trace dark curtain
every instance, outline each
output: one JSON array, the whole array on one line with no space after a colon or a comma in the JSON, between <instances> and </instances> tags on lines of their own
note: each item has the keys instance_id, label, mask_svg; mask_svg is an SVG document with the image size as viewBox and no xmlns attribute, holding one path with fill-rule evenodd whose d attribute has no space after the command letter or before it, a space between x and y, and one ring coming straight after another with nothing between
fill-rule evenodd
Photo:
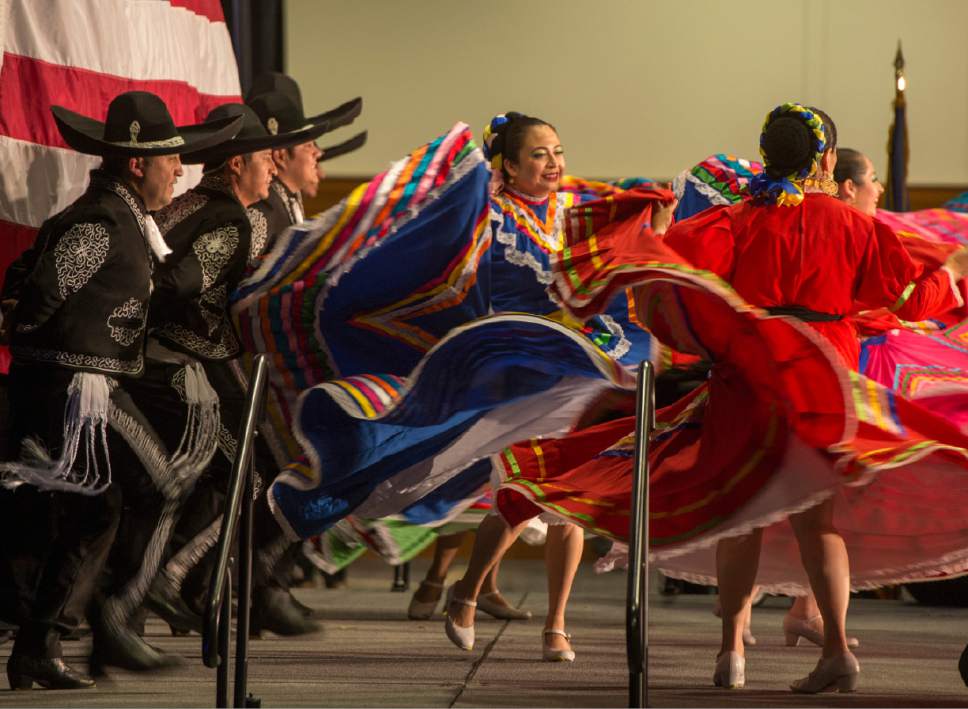
<instances>
[{"instance_id":1,"label":"dark curtain","mask_svg":"<svg viewBox=\"0 0 968 709\"><path fill-rule=\"evenodd\" d=\"M223 10L232 41L238 65L243 95L248 91L254 77L265 71L283 71L284 40L283 35L283 0L221 0Z\"/></svg>"}]
</instances>

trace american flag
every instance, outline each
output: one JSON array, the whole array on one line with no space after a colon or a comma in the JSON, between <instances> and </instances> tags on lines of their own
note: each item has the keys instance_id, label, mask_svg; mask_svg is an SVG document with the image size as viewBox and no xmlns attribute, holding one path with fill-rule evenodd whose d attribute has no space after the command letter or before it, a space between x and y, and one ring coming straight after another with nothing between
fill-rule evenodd
<instances>
[{"instance_id":1,"label":"american flag","mask_svg":"<svg viewBox=\"0 0 968 709\"><path fill-rule=\"evenodd\" d=\"M69 150L58 132L49 109L54 103L103 121L110 100L123 91L144 90L158 94L166 103L176 124L198 123L217 104L241 100L238 69L219 0L0 0L0 198L0 283L8 265L31 244L42 221L74 201L86 188L88 172L100 159ZM178 191L184 191L198 182L201 168L191 167L179 181ZM7 371L7 353L0 353L0 370Z\"/></svg>"}]
</instances>

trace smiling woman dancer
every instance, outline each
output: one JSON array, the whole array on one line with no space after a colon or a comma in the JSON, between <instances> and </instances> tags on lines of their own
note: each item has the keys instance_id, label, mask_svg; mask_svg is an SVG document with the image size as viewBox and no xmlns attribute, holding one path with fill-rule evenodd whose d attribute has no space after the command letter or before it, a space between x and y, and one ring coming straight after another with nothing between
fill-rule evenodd
<instances>
[{"instance_id":1,"label":"smiling woman dancer","mask_svg":"<svg viewBox=\"0 0 968 709\"><path fill-rule=\"evenodd\" d=\"M494 311L527 311L557 317L556 304L549 301L546 289L551 271L542 265L563 247L563 214L576 201L575 194L558 191L565 169L564 147L554 126L538 118L511 112L495 117L485 129L484 140L492 171L491 223L495 236L490 275L492 280L491 302ZM583 530L556 515L542 514L542 520L549 524L545 552L548 580L548 611L543 630L543 660L572 662L575 657L565 625L566 607L583 548ZM528 518L510 526L501 516L491 515L479 527L468 569L449 594L445 630L452 643L466 650L473 649L475 607L486 577L528 523ZM658 233L663 233L670 223L674 204L656 210L651 226ZM535 278L522 274L522 267L535 271Z\"/></svg>"}]
</instances>

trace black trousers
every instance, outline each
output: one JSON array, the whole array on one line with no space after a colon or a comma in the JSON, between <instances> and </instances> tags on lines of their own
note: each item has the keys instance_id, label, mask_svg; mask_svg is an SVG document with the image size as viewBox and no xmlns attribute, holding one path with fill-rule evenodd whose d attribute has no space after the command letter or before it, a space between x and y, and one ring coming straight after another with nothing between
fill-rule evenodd
<instances>
[{"instance_id":1,"label":"black trousers","mask_svg":"<svg viewBox=\"0 0 968 709\"><path fill-rule=\"evenodd\" d=\"M220 446L207 470L201 475L183 506L169 546L168 559L189 546L199 544L203 534L221 514L225 504L246 395L245 387L239 380L228 361L203 361L202 365L209 381L219 398L222 431ZM149 361L145 376L128 387L136 404L155 422L159 434L169 447L177 445L184 427L185 409L171 381L179 366ZM254 519L254 544L257 552L274 549L283 539L283 532L272 516L263 493L256 501ZM197 611L207 592L213 556L210 551L189 571L183 589L183 595ZM275 476L276 466L270 451L261 438L257 437L254 451L256 467L266 484ZM266 577L273 585L279 582L276 575L256 572L257 580Z\"/></svg>"},{"instance_id":2,"label":"black trousers","mask_svg":"<svg viewBox=\"0 0 968 709\"><path fill-rule=\"evenodd\" d=\"M28 540L46 540L46 552L39 558L29 552L37 547L36 541L19 542L5 535L3 556L14 573L10 585L20 629L13 651L34 656L60 657L60 636L77 628L99 584L108 556L112 551L124 510L142 520L144 528L153 528L161 508L161 497L136 455L120 435L109 429L107 437L112 481L107 489L96 496L69 492L42 493L23 485L6 496L4 503L16 510L12 518L21 535ZM68 388L74 376L74 371L49 366L14 363L10 376L10 403L13 422L13 440L21 441L28 436L40 439L54 457L60 456ZM120 584L140 565L150 532L124 537L114 583ZM112 393L112 403L149 428L124 389L119 386ZM98 460L100 474L106 475L108 460Z\"/></svg>"}]
</instances>

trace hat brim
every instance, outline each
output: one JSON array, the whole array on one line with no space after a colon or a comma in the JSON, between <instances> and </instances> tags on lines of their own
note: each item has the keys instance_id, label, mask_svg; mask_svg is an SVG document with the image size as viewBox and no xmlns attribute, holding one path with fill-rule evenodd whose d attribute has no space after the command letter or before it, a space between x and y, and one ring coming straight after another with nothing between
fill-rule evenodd
<instances>
[{"instance_id":1,"label":"hat brim","mask_svg":"<svg viewBox=\"0 0 968 709\"><path fill-rule=\"evenodd\" d=\"M296 145L313 140L326 131L326 124L317 124L300 130L282 134L240 139L236 138L210 148L189 154L182 159L186 162L211 164L222 162L232 157L268 149L280 149Z\"/></svg>"},{"instance_id":2,"label":"hat brim","mask_svg":"<svg viewBox=\"0 0 968 709\"><path fill-rule=\"evenodd\" d=\"M140 144L120 144L104 140L105 123L75 112L61 106L52 106L51 110L60 133L69 146L79 152L92 155L117 155L135 157L178 154L183 155L212 147L230 140L240 131L242 122L240 117L233 117L185 126L176 126L178 145L165 140L163 145L147 142ZM186 164L192 161L185 159Z\"/></svg>"},{"instance_id":3,"label":"hat brim","mask_svg":"<svg viewBox=\"0 0 968 709\"><path fill-rule=\"evenodd\" d=\"M322 148L322 154L318 162L323 162L346 154L362 147L367 142L368 134L367 130L362 132L343 142L327 147Z\"/></svg>"},{"instance_id":4,"label":"hat brim","mask_svg":"<svg viewBox=\"0 0 968 709\"><path fill-rule=\"evenodd\" d=\"M328 132L352 123L360 114L362 110L362 97L357 97L335 108L307 119L307 123L316 124L320 122L325 122L328 128L323 132Z\"/></svg>"}]
</instances>

